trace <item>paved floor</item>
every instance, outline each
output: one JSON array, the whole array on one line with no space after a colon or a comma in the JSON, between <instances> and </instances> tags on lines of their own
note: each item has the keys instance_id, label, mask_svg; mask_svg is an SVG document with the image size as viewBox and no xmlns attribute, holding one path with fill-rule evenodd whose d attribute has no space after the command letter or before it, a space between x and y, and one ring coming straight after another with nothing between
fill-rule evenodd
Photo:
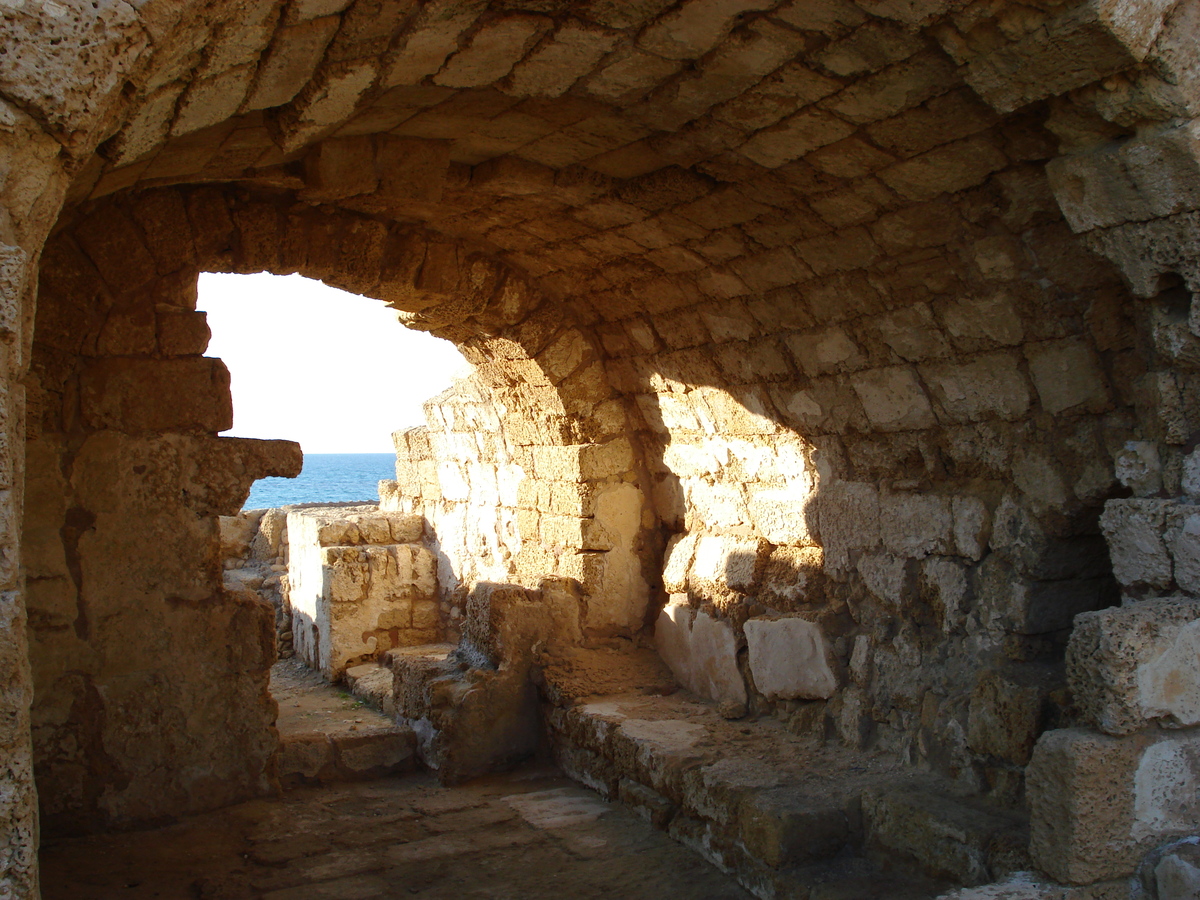
<instances>
[{"instance_id":1,"label":"paved floor","mask_svg":"<svg viewBox=\"0 0 1200 900\"><path fill-rule=\"evenodd\" d=\"M280 797L254 801L155 830L49 842L41 851L44 900L149 900L155 898L202 900L357 900L361 898L441 898L445 900L584 900L603 897L612 900L747 900L751 896L724 875L618 804L609 804L550 769L531 768L447 790L426 774L361 783L297 789Z\"/></svg>"}]
</instances>

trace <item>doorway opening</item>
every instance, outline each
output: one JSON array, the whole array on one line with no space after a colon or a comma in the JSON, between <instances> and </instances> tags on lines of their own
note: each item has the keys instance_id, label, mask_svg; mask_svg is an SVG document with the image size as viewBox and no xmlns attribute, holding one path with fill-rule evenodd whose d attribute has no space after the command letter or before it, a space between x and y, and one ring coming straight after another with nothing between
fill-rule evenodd
<instances>
[{"instance_id":1,"label":"doorway opening","mask_svg":"<svg viewBox=\"0 0 1200 900\"><path fill-rule=\"evenodd\" d=\"M212 333L207 355L221 359L230 371L234 413L233 427L222 434L239 437L294 440L301 445L306 462L296 479L269 477L255 482L244 508L250 510L313 502L378 502L377 481L394 477L395 454L391 436L395 430L425 424L423 404L471 370L453 343L401 325L395 311L372 298L346 292L300 275L202 273L199 278L197 310L205 313Z\"/></svg>"}]
</instances>

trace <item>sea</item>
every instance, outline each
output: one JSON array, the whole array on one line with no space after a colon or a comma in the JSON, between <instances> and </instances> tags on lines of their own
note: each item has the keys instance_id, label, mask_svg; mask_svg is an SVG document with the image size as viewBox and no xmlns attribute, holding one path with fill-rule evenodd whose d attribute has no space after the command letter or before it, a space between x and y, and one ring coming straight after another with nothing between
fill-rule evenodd
<instances>
[{"instance_id":1,"label":"sea","mask_svg":"<svg viewBox=\"0 0 1200 900\"><path fill-rule=\"evenodd\" d=\"M395 477L395 454L309 454L305 453L302 472L294 479L271 477L260 479L253 484L244 509L272 508L300 503L357 501L379 503L377 482Z\"/></svg>"}]
</instances>

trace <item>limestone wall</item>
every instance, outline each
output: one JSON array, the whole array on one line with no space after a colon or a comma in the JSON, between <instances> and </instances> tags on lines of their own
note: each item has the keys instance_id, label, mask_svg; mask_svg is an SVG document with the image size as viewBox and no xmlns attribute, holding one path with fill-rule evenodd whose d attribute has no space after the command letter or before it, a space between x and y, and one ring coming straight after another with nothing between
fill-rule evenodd
<instances>
[{"instance_id":1,"label":"limestone wall","mask_svg":"<svg viewBox=\"0 0 1200 900\"><path fill-rule=\"evenodd\" d=\"M213 628L188 682L172 686L164 657L134 654L134 673L163 710L215 672L258 672L262 662L223 661L216 620L244 607L219 593L214 516L234 511L245 483L272 468L251 447L212 440L224 413L220 367L199 357L197 320L184 294L197 269L299 271L395 303L411 323L457 341L498 396L505 447L406 448L407 459L480 465L465 478L447 469L403 494L445 523L448 569L469 584L471 555L484 553L479 575L583 574L594 635L631 631L645 589L738 650L749 621L799 616L827 641L833 697L795 702L750 689L748 702L853 743L878 743L1014 800L1032 737L1055 720L1071 615L1116 599L1102 526L1129 602L1162 603L1190 586L1190 497L1182 473L1200 423L1195 367L1198 258L1196 2L910 3L864 0L529 4L245 2L9 4L0 18L0 220L0 349L5 443L0 458L4 703L4 887L20 897L36 893L22 564L29 570L35 660L61 704L34 703L48 808L133 813L144 777L185 806L197 771L148 766L154 753L189 765L198 752L150 729L137 743L73 742L112 729L100 687L148 621L172 635ZM1134 769L1155 753L1153 786L1184 783L1186 747L1153 731L1177 708L1126 689L1113 722L1139 722L1136 735L1109 735L1106 714L1083 720ZM518 532L474 547L468 511L519 511ZM519 466L527 496L486 501L491 466ZM1058 729L1046 736L1047 759L1073 759ZM646 500L654 509L631 542L625 526ZM1153 829L1110 855L1126 867ZM735 676L753 687L752 645ZM1105 875L1085 868L1055 871L1076 881ZM443 420L426 437L466 433ZM1072 675L1098 685L1115 672Z\"/></svg>"},{"instance_id":2,"label":"limestone wall","mask_svg":"<svg viewBox=\"0 0 1200 900\"><path fill-rule=\"evenodd\" d=\"M85 830L217 806L269 790L276 743L267 671L275 658L274 612L252 592L224 588L218 516L236 513L255 477L299 472L299 449L296 444L215 437L232 421L227 375L219 362L201 357L209 335L201 314L194 312L194 285L173 283L174 291L142 292L118 259L106 279L74 244L61 240L46 256L59 265L42 280L28 394L25 553L34 691L32 727L44 828L49 832Z\"/></svg>"},{"instance_id":3,"label":"limestone wall","mask_svg":"<svg viewBox=\"0 0 1200 900\"><path fill-rule=\"evenodd\" d=\"M577 580L586 594L585 630L593 637L637 634L650 614L657 559L653 514L641 490L634 449L626 435L590 444L561 444L551 439L537 408L522 404L520 395L489 385L479 374L426 403L427 426L395 433L397 480L381 483L382 507L422 515L428 520L438 556L443 616L452 637L456 637L464 618L466 597L477 583L538 585L552 575Z\"/></svg>"}]
</instances>

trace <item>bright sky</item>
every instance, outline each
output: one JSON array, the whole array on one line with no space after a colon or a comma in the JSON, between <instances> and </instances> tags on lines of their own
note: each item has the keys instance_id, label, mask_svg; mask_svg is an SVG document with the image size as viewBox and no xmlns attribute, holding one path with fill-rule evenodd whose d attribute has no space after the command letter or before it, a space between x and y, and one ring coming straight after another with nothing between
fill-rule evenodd
<instances>
[{"instance_id":1,"label":"bright sky","mask_svg":"<svg viewBox=\"0 0 1200 900\"><path fill-rule=\"evenodd\" d=\"M222 358L231 373L235 420L229 435L259 438L283 438L300 442L305 453L392 453L391 432L424 422L421 403L449 387L453 378L467 373L470 367L450 342L405 328L381 301L341 291L301 276L205 274L200 275L198 308L206 312L212 336L207 355Z\"/></svg>"}]
</instances>

